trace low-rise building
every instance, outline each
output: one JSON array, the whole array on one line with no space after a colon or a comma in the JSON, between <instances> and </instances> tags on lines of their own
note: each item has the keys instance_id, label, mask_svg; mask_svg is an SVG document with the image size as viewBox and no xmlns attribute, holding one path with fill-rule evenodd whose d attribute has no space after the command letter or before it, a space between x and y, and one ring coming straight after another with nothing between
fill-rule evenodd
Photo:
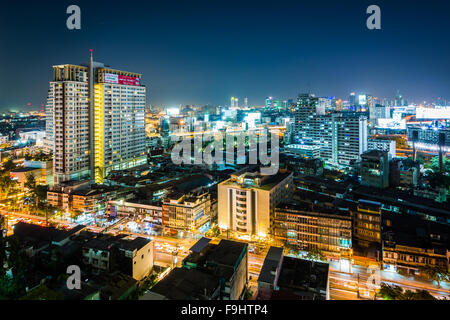
<instances>
[{"instance_id":1,"label":"low-rise building","mask_svg":"<svg viewBox=\"0 0 450 320\"><path fill-rule=\"evenodd\" d=\"M275 207L281 202L287 200L291 197L293 189L293 173L288 171L280 171L275 175L260 175L257 167L252 169L246 168L231 175L230 179L220 183L218 186L218 219L219 227L223 230L229 230L238 233L250 235L258 235L263 237L270 234L274 215Z\"/></svg>"},{"instance_id":2,"label":"low-rise building","mask_svg":"<svg viewBox=\"0 0 450 320\"><path fill-rule=\"evenodd\" d=\"M294 174L301 174L307 176L323 176L324 163L322 159L318 158L314 159L315 158L305 158L298 155L292 154L280 154L280 163L288 170L294 172Z\"/></svg>"},{"instance_id":3,"label":"low-rise building","mask_svg":"<svg viewBox=\"0 0 450 320\"><path fill-rule=\"evenodd\" d=\"M417 186L420 173L420 167L418 162L415 162L410 159L393 159L390 164L389 182L391 186L415 187Z\"/></svg>"},{"instance_id":4,"label":"low-rise building","mask_svg":"<svg viewBox=\"0 0 450 320\"><path fill-rule=\"evenodd\" d=\"M378 202L363 200L359 200L356 210L352 212L353 224L353 251L354 255L366 258L371 258L379 261L381 257L380 255L381 239L381 210L382 204Z\"/></svg>"},{"instance_id":5,"label":"low-rise building","mask_svg":"<svg viewBox=\"0 0 450 320\"><path fill-rule=\"evenodd\" d=\"M383 217L383 234L382 249L383 269L390 271L402 271L408 274L421 274L424 267L431 267L436 266L448 271L449 264L448 255L450 244L450 234L447 227L431 221L425 221L416 217L404 217L394 214L385 214Z\"/></svg>"},{"instance_id":6,"label":"low-rise building","mask_svg":"<svg viewBox=\"0 0 450 320\"><path fill-rule=\"evenodd\" d=\"M214 275L203 272L197 269L176 268L160 281L148 292L140 300L217 300L220 296L220 278Z\"/></svg>"},{"instance_id":7,"label":"low-rise building","mask_svg":"<svg viewBox=\"0 0 450 320\"><path fill-rule=\"evenodd\" d=\"M350 211L346 210L342 210L336 207L328 208L313 207L306 205L302 206L294 203L283 203L276 207L273 230L273 236L278 239L295 246L304 251L320 250L327 255L339 257L344 256L348 256L352 247L352 220Z\"/></svg>"},{"instance_id":8,"label":"low-rise building","mask_svg":"<svg viewBox=\"0 0 450 320\"><path fill-rule=\"evenodd\" d=\"M257 299L272 300L330 300L329 287L329 265L326 263L312 261L284 256L281 248L272 249L271 246L265 260L258 280L258 294Z\"/></svg>"},{"instance_id":9,"label":"low-rise building","mask_svg":"<svg viewBox=\"0 0 450 320\"><path fill-rule=\"evenodd\" d=\"M110 217L117 217L121 218L125 217L133 219L137 219L141 221L150 223L154 227L161 228L163 227L162 216L162 206L154 204L143 199L132 199L127 201L119 200L112 200L108 202L108 212Z\"/></svg>"},{"instance_id":10,"label":"low-rise building","mask_svg":"<svg viewBox=\"0 0 450 320\"><path fill-rule=\"evenodd\" d=\"M285 146L285 152L296 154L308 159L316 159L320 158L320 146L316 145L290 144L292 145L289 145Z\"/></svg>"},{"instance_id":11,"label":"low-rise building","mask_svg":"<svg viewBox=\"0 0 450 320\"><path fill-rule=\"evenodd\" d=\"M388 153L385 151L371 150L366 152L361 155L361 184L365 186L380 188L385 188L389 186L389 166Z\"/></svg>"},{"instance_id":12,"label":"low-rise building","mask_svg":"<svg viewBox=\"0 0 450 320\"><path fill-rule=\"evenodd\" d=\"M209 193L205 192L200 192L185 194L179 192L170 193L163 201L162 206L162 222L165 227L169 228L185 230L197 230L212 219L211 200Z\"/></svg>"},{"instance_id":13,"label":"low-rise building","mask_svg":"<svg viewBox=\"0 0 450 320\"><path fill-rule=\"evenodd\" d=\"M130 276L139 281L149 275L153 267L154 257L154 243L148 239L139 237L132 239L120 237L100 236L85 243L82 250L83 260L84 264L90 266L93 273L98 274L106 272L119 271Z\"/></svg>"},{"instance_id":14,"label":"low-rise building","mask_svg":"<svg viewBox=\"0 0 450 320\"><path fill-rule=\"evenodd\" d=\"M248 282L248 245L244 243L227 240L222 240L217 244L212 244L200 239L203 244L198 248L193 248L188 256L182 262L183 268L190 269L197 269L203 272L220 277L220 290L219 299L224 300L240 300L244 298Z\"/></svg>"}]
</instances>

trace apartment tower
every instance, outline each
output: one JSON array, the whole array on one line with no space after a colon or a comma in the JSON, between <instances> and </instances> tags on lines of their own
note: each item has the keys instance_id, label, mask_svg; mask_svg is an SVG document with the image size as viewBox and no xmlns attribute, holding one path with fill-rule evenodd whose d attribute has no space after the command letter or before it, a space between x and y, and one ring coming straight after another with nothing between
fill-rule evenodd
<instances>
[{"instance_id":1,"label":"apartment tower","mask_svg":"<svg viewBox=\"0 0 450 320\"><path fill-rule=\"evenodd\" d=\"M72 180L89 179L98 183L103 183L105 177L110 171L129 168L146 163L145 134L145 116L146 88L141 83L141 74L113 69L93 60L91 50L91 58L89 63L80 65L57 65L53 67L53 75L48 94L46 114L47 114L46 125L48 147L53 150L54 158L54 184Z\"/></svg>"}]
</instances>

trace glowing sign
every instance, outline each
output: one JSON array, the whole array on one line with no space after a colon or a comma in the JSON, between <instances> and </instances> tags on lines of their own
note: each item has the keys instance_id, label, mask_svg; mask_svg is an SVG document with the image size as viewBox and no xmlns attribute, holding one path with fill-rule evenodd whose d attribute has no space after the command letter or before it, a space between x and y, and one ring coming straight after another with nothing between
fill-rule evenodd
<instances>
[{"instance_id":1,"label":"glowing sign","mask_svg":"<svg viewBox=\"0 0 450 320\"><path fill-rule=\"evenodd\" d=\"M392 129L399 130L405 130L406 128L406 119L396 119L384 118L381 118L377 119L378 124L377 127L380 128Z\"/></svg>"},{"instance_id":2,"label":"glowing sign","mask_svg":"<svg viewBox=\"0 0 450 320\"><path fill-rule=\"evenodd\" d=\"M106 73L104 75L104 80L106 83L110 83L126 85L140 86L140 78L138 77L134 77L122 75Z\"/></svg>"},{"instance_id":3,"label":"glowing sign","mask_svg":"<svg viewBox=\"0 0 450 320\"><path fill-rule=\"evenodd\" d=\"M443 107L441 108L416 108L416 119L450 119L450 107Z\"/></svg>"},{"instance_id":4,"label":"glowing sign","mask_svg":"<svg viewBox=\"0 0 450 320\"><path fill-rule=\"evenodd\" d=\"M365 105L367 102L366 95L359 95L359 104L361 105Z\"/></svg>"}]
</instances>

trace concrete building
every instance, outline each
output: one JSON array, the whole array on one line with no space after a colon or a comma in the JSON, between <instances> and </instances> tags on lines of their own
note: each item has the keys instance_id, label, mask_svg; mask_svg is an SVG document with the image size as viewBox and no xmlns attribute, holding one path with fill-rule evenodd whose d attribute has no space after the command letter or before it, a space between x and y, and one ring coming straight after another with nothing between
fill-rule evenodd
<instances>
[{"instance_id":1,"label":"concrete building","mask_svg":"<svg viewBox=\"0 0 450 320\"><path fill-rule=\"evenodd\" d=\"M319 176L323 175L324 163L322 159L307 159L303 157L298 155L282 153L280 156L280 163L285 168L290 171L294 172L295 175L300 174L311 176Z\"/></svg>"},{"instance_id":2,"label":"concrete building","mask_svg":"<svg viewBox=\"0 0 450 320\"><path fill-rule=\"evenodd\" d=\"M203 272L197 269L175 268L165 277L147 292L140 300L218 300L220 297L220 278L214 275Z\"/></svg>"},{"instance_id":3,"label":"concrete building","mask_svg":"<svg viewBox=\"0 0 450 320\"><path fill-rule=\"evenodd\" d=\"M384 151L375 150L371 150L366 152L361 155L361 184L368 187L385 188L389 187L389 167L388 152Z\"/></svg>"},{"instance_id":4,"label":"concrete building","mask_svg":"<svg viewBox=\"0 0 450 320\"><path fill-rule=\"evenodd\" d=\"M94 62L91 55L90 63L82 65L58 65L53 67L54 77L48 92L46 115L46 140L54 143L50 146L54 155L54 178L56 184L65 181L88 178L102 184L105 176L112 170L124 169L146 163L145 148L145 130L144 115L146 96L146 89L141 83L141 74L107 68L103 63Z\"/></svg>"},{"instance_id":5,"label":"concrete building","mask_svg":"<svg viewBox=\"0 0 450 320\"><path fill-rule=\"evenodd\" d=\"M258 280L258 293L257 300L330 300L329 285L329 264L284 256L282 248L270 247L269 251L264 261Z\"/></svg>"},{"instance_id":6,"label":"concrete building","mask_svg":"<svg viewBox=\"0 0 450 320\"><path fill-rule=\"evenodd\" d=\"M223 230L229 230L234 232L252 235L266 236L271 233L271 227L275 208L281 201L289 199L293 189L293 173L286 171L270 176L260 174L257 168L250 169L246 168L231 175L230 179L222 182L218 185L218 219L219 227Z\"/></svg>"},{"instance_id":7,"label":"concrete building","mask_svg":"<svg viewBox=\"0 0 450 320\"><path fill-rule=\"evenodd\" d=\"M291 145L289 145L285 146L285 152L296 154L308 159L315 159L320 158L320 146L314 145L289 144Z\"/></svg>"},{"instance_id":8,"label":"concrete building","mask_svg":"<svg viewBox=\"0 0 450 320\"><path fill-rule=\"evenodd\" d=\"M126 194L130 192L127 188L111 187L104 185L90 185L88 181L71 181L51 187L49 191L47 191L47 201L52 206L67 212L71 211L86 212L91 212L107 209L106 205L109 200L115 199L120 195Z\"/></svg>"},{"instance_id":9,"label":"concrete building","mask_svg":"<svg viewBox=\"0 0 450 320\"><path fill-rule=\"evenodd\" d=\"M420 173L420 166L418 162L415 162L410 159L395 159L390 162L390 177L389 181L390 185L394 186L409 187L415 187L418 185L418 181Z\"/></svg>"},{"instance_id":10,"label":"concrete building","mask_svg":"<svg viewBox=\"0 0 450 320\"><path fill-rule=\"evenodd\" d=\"M119 271L139 281L149 275L153 267L154 257L154 243L148 239L139 237L133 239L127 238L107 236L101 236L91 240L84 244L82 249L83 263L91 267L93 273L96 274Z\"/></svg>"},{"instance_id":11,"label":"concrete building","mask_svg":"<svg viewBox=\"0 0 450 320\"><path fill-rule=\"evenodd\" d=\"M360 159L360 155L367 150L368 131L367 130L367 117L356 114L333 113L325 115L323 104L319 104L318 99L311 95L308 94L304 95L299 95L295 116L294 136L293 143L320 147L320 157L328 164L347 167L352 162Z\"/></svg>"},{"instance_id":12,"label":"concrete building","mask_svg":"<svg viewBox=\"0 0 450 320\"><path fill-rule=\"evenodd\" d=\"M375 150L384 151L388 152L389 160L390 160L396 157L396 142L395 140L383 139L369 139L368 141L368 145L367 150Z\"/></svg>"},{"instance_id":13,"label":"concrete building","mask_svg":"<svg viewBox=\"0 0 450 320\"><path fill-rule=\"evenodd\" d=\"M170 193L163 201L162 206L162 222L165 227L184 230L197 230L207 223L212 221L212 205L210 194L206 192L199 192L186 194L179 192Z\"/></svg>"},{"instance_id":14,"label":"concrete building","mask_svg":"<svg viewBox=\"0 0 450 320\"><path fill-rule=\"evenodd\" d=\"M448 271L449 263L449 258L448 252L450 236L448 227L431 221L425 221L417 217L406 217L393 213L383 215L382 257L383 261L383 269L394 272L399 271L403 271L407 274L419 274L422 272L421 268L428 266L439 267Z\"/></svg>"},{"instance_id":15,"label":"concrete building","mask_svg":"<svg viewBox=\"0 0 450 320\"><path fill-rule=\"evenodd\" d=\"M182 261L183 268L200 270L207 274L214 275L220 278L220 292L219 299L224 300L243 300L248 282L248 245L245 243L226 240L222 240L216 245L201 239L201 245L190 249L191 253Z\"/></svg>"},{"instance_id":16,"label":"concrete building","mask_svg":"<svg viewBox=\"0 0 450 320\"><path fill-rule=\"evenodd\" d=\"M353 251L354 255L366 258L371 258L379 261L381 257L380 251L381 249L381 210L382 204L378 202L363 200L359 200L356 210L352 212L353 224Z\"/></svg>"},{"instance_id":17,"label":"concrete building","mask_svg":"<svg viewBox=\"0 0 450 320\"><path fill-rule=\"evenodd\" d=\"M283 260L283 247L275 247L271 246L266 256L259 275L258 280L258 293L257 298L263 300L269 300L273 292L277 289L277 285L278 279L280 273Z\"/></svg>"},{"instance_id":18,"label":"concrete building","mask_svg":"<svg viewBox=\"0 0 450 320\"><path fill-rule=\"evenodd\" d=\"M125 217L133 219L138 219L144 222L151 223L152 227L161 228L163 227L162 214L162 206L156 205L137 199L125 201L121 200L112 200L108 202L108 211L110 217L116 217L120 218Z\"/></svg>"},{"instance_id":19,"label":"concrete building","mask_svg":"<svg viewBox=\"0 0 450 320\"><path fill-rule=\"evenodd\" d=\"M328 256L343 257L349 256L352 245L352 220L350 211L340 210L337 208L313 208L309 211L310 206L291 203L282 203L276 208L274 222L274 229L273 234L275 238L295 246L303 251L310 251L319 250Z\"/></svg>"}]
</instances>

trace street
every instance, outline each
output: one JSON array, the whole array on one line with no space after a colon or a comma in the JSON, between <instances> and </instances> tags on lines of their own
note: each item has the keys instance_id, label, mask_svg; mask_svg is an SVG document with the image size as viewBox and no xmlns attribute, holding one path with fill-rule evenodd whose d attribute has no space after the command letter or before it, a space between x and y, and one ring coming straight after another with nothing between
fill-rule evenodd
<instances>
[{"instance_id":1,"label":"street","mask_svg":"<svg viewBox=\"0 0 450 320\"><path fill-rule=\"evenodd\" d=\"M430 281L420 280L409 277L402 276L397 273L382 270L375 272L379 275L379 279L372 275L371 270L365 267L353 264L351 267L351 273L342 271L338 261L330 261L329 280L330 296L331 300L341 300L374 299L374 288L379 288L380 283L384 282L390 285L396 285L401 287L405 290L427 290L434 296L441 299L445 297L450 299L450 284L442 282L440 289ZM120 227L127 223L126 218L115 223L108 228L108 232L115 234L123 234L148 238L155 241L155 253L154 260L155 264L162 266L169 266L173 267L175 262L177 267L181 267L181 262L189 253L189 249L198 240L194 239L180 239L163 236L156 236L128 231L126 227L120 230ZM250 244L252 248L248 255L248 264L249 286L254 293L257 291L257 280L268 251L268 246L257 242L243 241ZM40 225L45 225L45 217L36 216L27 214L0 210L0 214L9 216L8 225L11 232L11 222L23 221ZM76 225L69 221L51 218L49 221L54 222L61 226L70 227L70 228ZM104 228L88 225L88 229L95 232L103 232Z\"/></svg>"}]
</instances>

